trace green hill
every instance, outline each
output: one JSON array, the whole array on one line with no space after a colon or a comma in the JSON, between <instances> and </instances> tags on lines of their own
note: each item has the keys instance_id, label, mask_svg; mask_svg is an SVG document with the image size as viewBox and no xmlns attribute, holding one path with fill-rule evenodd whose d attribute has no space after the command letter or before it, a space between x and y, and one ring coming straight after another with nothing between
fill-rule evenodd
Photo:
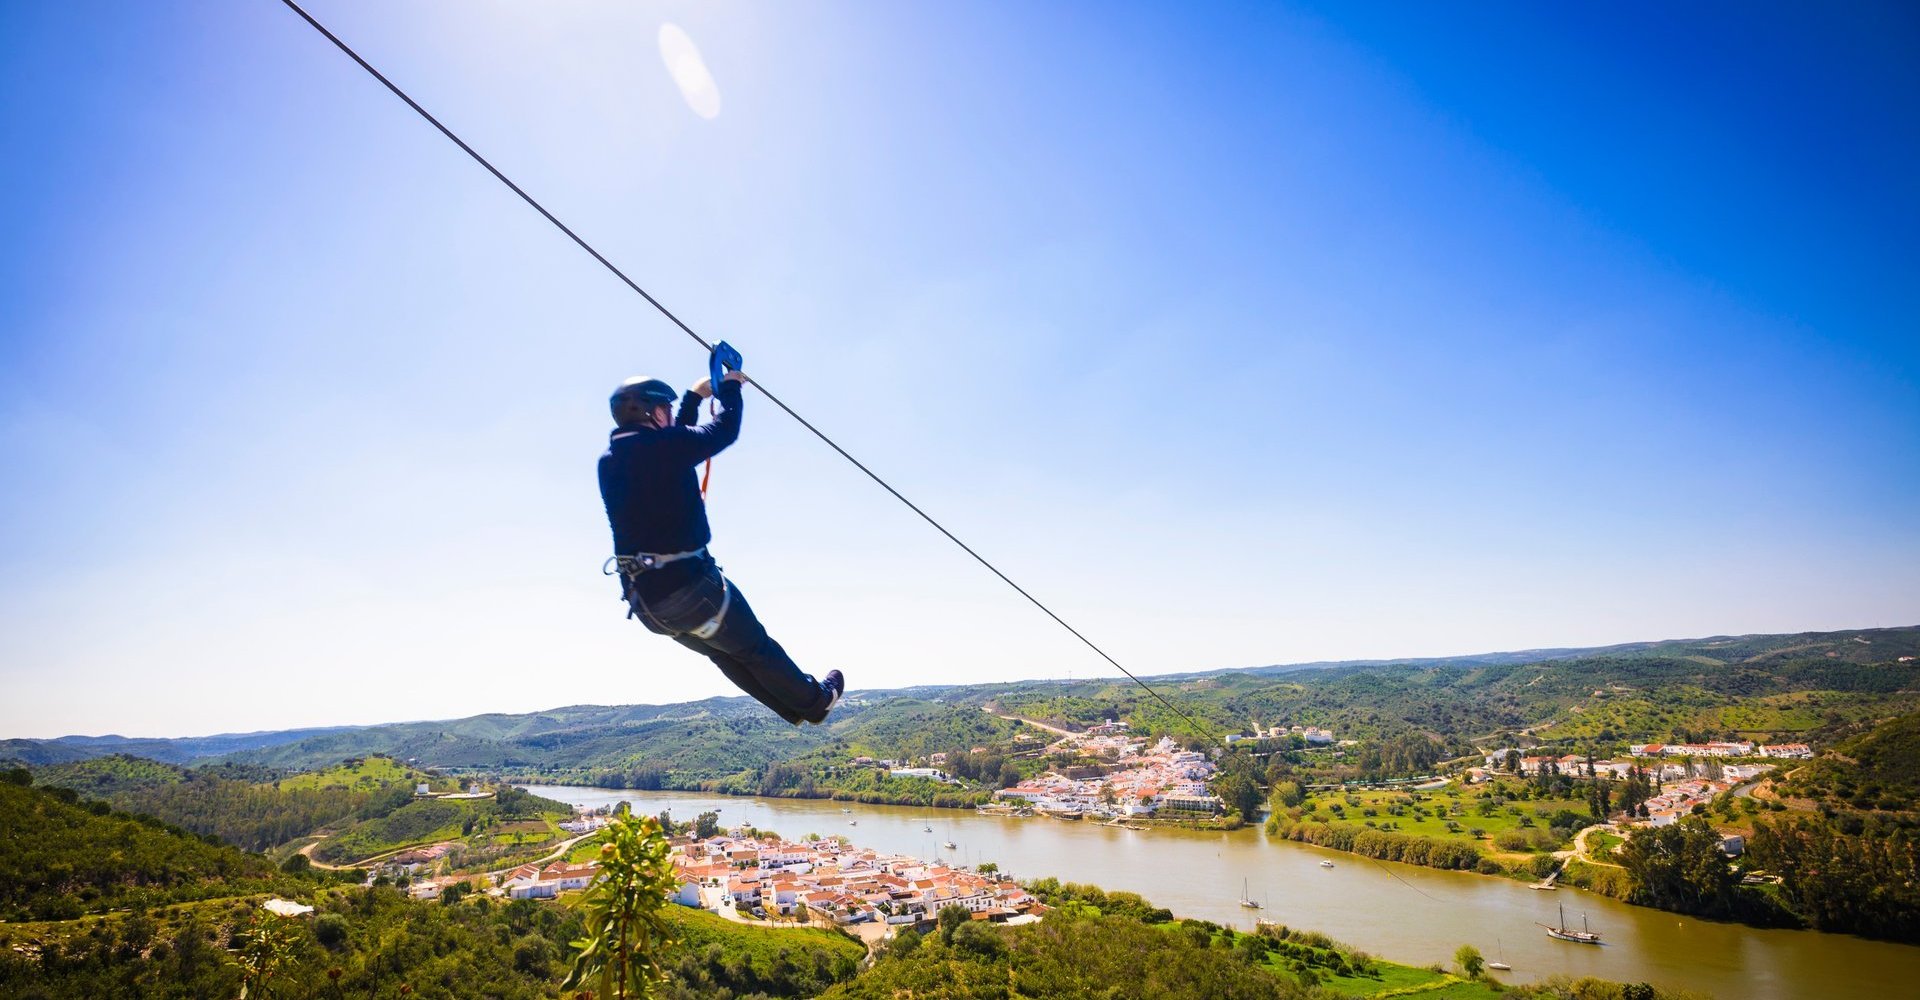
<instances>
[{"instance_id":1,"label":"green hill","mask_svg":"<svg viewBox=\"0 0 1920 1000\"><path fill-rule=\"evenodd\" d=\"M184 780L188 772L180 766L123 754L104 756L33 768L35 780L38 784L67 788L85 797L104 799L132 794L163 785L176 784Z\"/></svg>"},{"instance_id":2,"label":"green hill","mask_svg":"<svg viewBox=\"0 0 1920 1000\"><path fill-rule=\"evenodd\" d=\"M312 775L298 775L277 783L256 769L227 765L184 768L121 754L35 769L34 779L41 784L69 789L85 797L97 798L122 811L151 816L202 836L211 836L249 851L264 851L305 836L322 827L347 820L373 803L377 792L388 785L359 779L392 773L402 778L390 785L406 789L399 801L411 800L413 775L390 762L364 761Z\"/></svg>"},{"instance_id":3,"label":"green hill","mask_svg":"<svg viewBox=\"0 0 1920 1000\"><path fill-rule=\"evenodd\" d=\"M1774 811L1756 824L1748 857L1752 864L1782 877L1782 897L1790 908L1818 928L1920 944L1920 711L1886 721L1851 738L1775 783Z\"/></svg>"},{"instance_id":4,"label":"green hill","mask_svg":"<svg viewBox=\"0 0 1920 1000\"><path fill-rule=\"evenodd\" d=\"M117 813L102 802L84 802L72 790L31 787L28 772L16 769L0 780L0 919L62 919L119 906L208 898L306 884L279 873L266 859L207 842L152 818Z\"/></svg>"},{"instance_id":5,"label":"green hill","mask_svg":"<svg viewBox=\"0 0 1920 1000\"><path fill-rule=\"evenodd\" d=\"M332 767L284 776L273 783L280 789L287 792L334 789L372 793L393 785L403 785L411 788L424 782L434 791L456 791L456 783L444 778L436 778L404 765L385 755L371 755L346 760Z\"/></svg>"}]
</instances>

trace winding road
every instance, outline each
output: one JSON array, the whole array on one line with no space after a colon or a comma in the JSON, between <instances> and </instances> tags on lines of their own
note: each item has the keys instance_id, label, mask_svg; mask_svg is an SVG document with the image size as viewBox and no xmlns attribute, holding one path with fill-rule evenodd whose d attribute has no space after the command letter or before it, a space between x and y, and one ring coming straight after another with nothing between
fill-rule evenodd
<instances>
[{"instance_id":1,"label":"winding road","mask_svg":"<svg viewBox=\"0 0 1920 1000\"><path fill-rule=\"evenodd\" d=\"M312 852L327 835L319 835L313 842L299 849L297 853L306 857L316 868L332 871L353 870L367 868L386 858L408 851L437 845L441 843L458 845L459 841L446 841L403 846L343 865L332 865L313 859ZM543 865L562 858L577 844L596 835L600 831L591 831L560 842L549 854L531 862L520 862ZM482 873L489 877L505 873L519 864L509 867Z\"/></svg>"}]
</instances>

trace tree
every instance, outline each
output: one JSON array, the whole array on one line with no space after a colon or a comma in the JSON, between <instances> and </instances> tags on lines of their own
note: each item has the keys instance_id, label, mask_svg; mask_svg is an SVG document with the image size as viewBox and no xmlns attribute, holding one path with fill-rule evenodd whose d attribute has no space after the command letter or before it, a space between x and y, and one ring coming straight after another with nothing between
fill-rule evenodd
<instances>
[{"instance_id":1,"label":"tree","mask_svg":"<svg viewBox=\"0 0 1920 1000\"><path fill-rule=\"evenodd\" d=\"M1680 823L1635 831L1618 854L1621 863L1638 882L1631 902L1684 912L1724 916L1732 911L1738 878L1719 849L1721 837L1702 820L1692 819Z\"/></svg>"},{"instance_id":2,"label":"tree","mask_svg":"<svg viewBox=\"0 0 1920 1000\"><path fill-rule=\"evenodd\" d=\"M951 943L956 929L970 921L971 917L966 908L958 905L947 905L940 910L937 919L938 933L943 943Z\"/></svg>"},{"instance_id":3,"label":"tree","mask_svg":"<svg viewBox=\"0 0 1920 1000\"><path fill-rule=\"evenodd\" d=\"M256 911L251 926L243 933L238 963L243 974L238 1000L270 1000L279 994L278 986L283 972L288 972L294 962L295 936L286 918L270 916L263 920Z\"/></svg>"},{"instance_id":4,"label":"tree","mask_svg":"<svg viewBox=\"0 0 1920 1000\"><path fill-rule=\"evenodd\" d=\"M1456 950L1455 960L1462 973L1470 979L1479 979L1484 972L1484 963L1483 956L1477 948L1470 944L1463 944Z\"/></svg>"},{"instance_id":5,"label":"tree","mask_svg":"<svg viewBox=\"0 0 1920 1000\"><path fill-rule=\"evenodd\" d=\"M585 921L585 936L572 943L578 953L561 988L568 991L592 983L595 995L606 1000L652 997L667 977L666 954L676 944L664 911L676 887L666 839L656 818L637 819L625 811L606 827L607 842L600 849L600 872L581 900Z\"/></svg>"},{"instance_id":6,"label":"tree","mask_svg":"<svg viewBox=\"0 0 1920 1000\"><path fill-rule=\"evenodd\" d=\"M719 831L719 818L717 812L710 811L699 814L696 818L694 824L694 836L698 839L706 839L716 836Z\"/></svg>"}]
</instances>

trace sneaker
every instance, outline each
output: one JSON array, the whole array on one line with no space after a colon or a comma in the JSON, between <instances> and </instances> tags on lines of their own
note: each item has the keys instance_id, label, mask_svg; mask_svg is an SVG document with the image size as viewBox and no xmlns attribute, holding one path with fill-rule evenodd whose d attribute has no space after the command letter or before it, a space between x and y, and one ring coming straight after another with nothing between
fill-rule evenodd
<instances>
[{"instance_id":1,"label":"sneaker","mask_svg":"<svg viewBox=\"0 0 1920 1000\"><path fill-rule=\"evenodd\" d=\"M820 713L820 722L824 722L827 715L836 707L843 697L845 689L844 678L841 671L835 669L829 671L820 683L821 690L827 697L827 703Z\"/></svg>"}]
</instances>

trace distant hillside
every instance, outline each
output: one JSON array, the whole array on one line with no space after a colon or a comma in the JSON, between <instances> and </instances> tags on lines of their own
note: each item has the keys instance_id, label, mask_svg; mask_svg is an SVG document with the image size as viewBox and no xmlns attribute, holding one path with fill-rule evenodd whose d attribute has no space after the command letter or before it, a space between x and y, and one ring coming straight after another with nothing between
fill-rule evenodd
<instances>
[{"instance_id":1,"label":"distant hillside","mask_svg":"<svg viewBox=\"0 0 1920 1000\"><path fill-rule=\"evenodd\" d=\"M327 727L179 738L129 738L116 735L96 736L69 736L46 740L12 739L0 741L0 761L12 760L31 765L52 764L119 754L176 764L188 764L207 758L270 747L303 739L346 731L356 727Z\"/></svg>"},{"instance_id":2,"label":"distant hillside","mask_svg":"<svg viewBox=\"0 0 1920 1000\"><path fill-rule=\"evenodd\" d=\"M153 904L302 886L260 857L207 842L156 820L117 813L100 802L85 802L70 790L30 787L25 771L10 771L0 779L0 920L63 919L139 902Z\"/></svg>"},{"instance_id":3,"label":"distant hillside","mask_svg":"<svg viewBox=\"0 0 1920 1000\"><path fill-rule=\"evenodd\" d=\"M1305 724L1331 726L1344 738L1366 738L1413 729L1447 740L1538 728L1542 738L1585 744L1721 734L1813 738L1899 713L1920 695L1920 664L1899 659L1920 654L1920 627L1646 642L1584 649L1545 649L1444 658L1263 667L1151 678L1163 691L1215 733L1246 732L1256 725ZM150 758L178 763L216 760L287 770L321 769L348 758L382 754L423 767L512 772L644 771L671 783L749 773L810 754L863 746L886 756L960 749L1000 736L981 709L1073 727L1112 718L1128 719L1136 729L1193 737L1187 725L1122 677L1072 681L1038 681L858 692L827 727L787 727L744 696L671 705L571 706L520 715L490 714L452 720L145 741L114 737L8 742L0 753L52 765L139 742Z\"/></svg>"},{"instance_id":4,"label":"distant hillside","mask_svg":"<svg viewBox=\"0 0 1920 1000\"><path fill-rule=\"evenodd\" d=\"M86 798L109 800L116 796L134 793L164 785L176 784L184 780L189 772L181 766L124 754L108 755L33 768L34 778L38 784L69 789Z\"/></svg>"}]
</instances>

